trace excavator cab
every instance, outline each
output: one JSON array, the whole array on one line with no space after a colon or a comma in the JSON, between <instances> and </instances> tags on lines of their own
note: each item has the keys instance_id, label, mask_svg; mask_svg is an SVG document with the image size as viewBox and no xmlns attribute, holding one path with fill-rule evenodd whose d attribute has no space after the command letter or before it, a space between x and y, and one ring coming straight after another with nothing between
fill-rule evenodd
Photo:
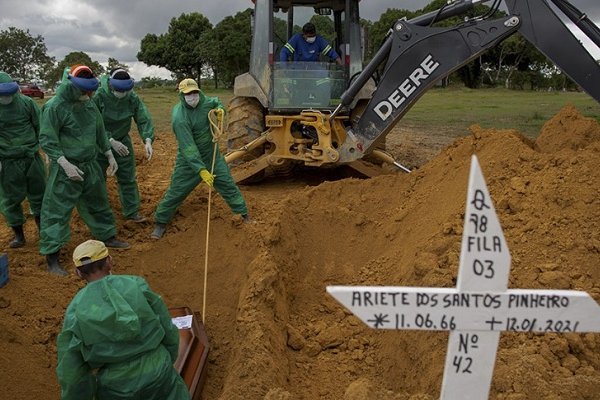
<instances>
[{"instance_id":1,"label":"excavator cab","mask_svg":"<svg viewBox=\"0 0 600 400\"><path fill-rule=\"evenodd\" d=\"M234 97L229 106L228 143L229 155L228 160L242 158L246 161L260 160L239 172L234 169L233 174L236 181L243 181L256 174L260 180L266 171L274 172L289 171L292 166L300 164L318 167L336 162L335 148L345 140L345 131L341 124L349 118L349 112L342 113L338 119L337 128L331 129L324 117L339 105L342 93L347 89L350 79L362 71L363 53L358 0L254 0L252 49L249 72L237 77L234 86ZM323 37L339 57L341 64L323 53L318 61L296 61L280 56L287 42L308 22L315 23L317 35ZM253 149L245 148L244 152L235 152L261 136L263 132L268 132L263 143L253 143ZM358 94L355 102L369 98L374 85Z\"/></svg>"},{"instance_id":2,"label":"excavator cab","mask_svg":"<svg viewBox=\"0 0 600 400\"><path fill-rule=\"evenodd\" d=\"M234 89L236 96L255 97L265 110L271 112L284 113L306 109L334 109L339 103L340 96L347 87L349 77L362 70L362 57L360 20L358 6L359 0L253 0L255 7L253 17L253 27L261 27L261 29L253 29L252 48L250 64L250 71L237 79ZM308 22L313 22L317 28L317 34L323 37L344 62L340 66L323 54L318 62L281 61L281 51L294 34L301 32L302 26Z\"/></svg>"}]
</instances>

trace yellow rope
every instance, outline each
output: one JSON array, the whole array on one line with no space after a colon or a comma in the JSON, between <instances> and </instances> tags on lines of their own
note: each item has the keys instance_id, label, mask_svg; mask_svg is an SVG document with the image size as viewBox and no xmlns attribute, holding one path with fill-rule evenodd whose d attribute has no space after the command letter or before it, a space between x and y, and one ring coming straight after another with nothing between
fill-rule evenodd
<instances>
[{"instance_id":1,"label":"yellow rope","mask_svg":"<svg viewBox=\"0 0 600 400\"><path fill-rule=\"evenodd\" d=\"M209 111L208 116L213 144L213 152L212 163L210 173L214 175L214 169L219 138L223 133L223 117L219 120L216 109L214 109ZM209 186L208 199L207 220L206 233L205 252L204 275L203 297L202 310L202 322L205 323L205 317L207 285L208 265L209 241L211 209L212 186Z\"/></svg>"}]
</instances>

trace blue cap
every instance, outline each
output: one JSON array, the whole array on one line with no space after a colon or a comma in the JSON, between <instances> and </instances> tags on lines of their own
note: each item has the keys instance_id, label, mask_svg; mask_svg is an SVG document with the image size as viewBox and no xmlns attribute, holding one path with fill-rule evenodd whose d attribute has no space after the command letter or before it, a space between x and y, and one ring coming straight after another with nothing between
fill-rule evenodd
<instances>
[{"instance_id":1,"label":"blue cap","mask_svg":"<svg viewBox=\"0 0 600 400\"><path fill-rule=\"evenodd\" d=\"M13 81L14 82L10 82L0 83L0 95L5 96L12 95L16 93L19 89L19 84Z\"/></svg>"},{"instance_id":2,"label":"blue cap","mask_svg":"<svg viewBox=\"0 0 600 400\"><path fill-rule=\"evenodd\" d=\"M90 91L96 91L99 86L99 81L96 77L88 78L82 78L73 76L69 74L68 78L74 86L83 91L89 92Z\"/></svg>"}]
</instances>

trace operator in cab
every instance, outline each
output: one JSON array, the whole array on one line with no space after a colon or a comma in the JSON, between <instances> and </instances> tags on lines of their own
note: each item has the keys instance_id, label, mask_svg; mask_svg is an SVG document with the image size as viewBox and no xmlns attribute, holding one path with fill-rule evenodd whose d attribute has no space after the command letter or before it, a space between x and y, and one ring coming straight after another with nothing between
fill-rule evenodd
<instances>
[{"instance_id":1,"label":"operator in cab","mask_svg":"<svg viewBox=\"0 0 600 400\"><path fill-rule=\"evenodd\" d=\"M329 43L321 36L316 34L316 28L313 23L307 22L302 29L302 33L297 33L285 44L280 53L280 62L286 62L290 60L297 62L318 62L321 54L328 57L332 60L336 60L337 64L342 65L342 61L339 55Z\"/></svg>"}]
</instances>

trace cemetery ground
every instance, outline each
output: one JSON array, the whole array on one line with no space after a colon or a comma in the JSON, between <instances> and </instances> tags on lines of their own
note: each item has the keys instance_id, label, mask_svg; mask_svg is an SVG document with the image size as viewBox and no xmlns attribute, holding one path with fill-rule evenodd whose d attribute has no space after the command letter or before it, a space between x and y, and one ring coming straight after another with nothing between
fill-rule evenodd
<instances>
[{"instance_id":1,"label":"cemetery ground","mask_svg":"<svg viewBox=\"0 0 600 400\"><path fill-rule=\"evenodd\" d=\"M401 163L418 168L411 174L391 174L367 180L349 179L330 181L324 171L242 187L255 224L239 224L219 197L213 197L205 326L211 343L204 399L434 399L439 396L449 333L443 332L371 330L325 292L326 285L362 285L456 287L468 176L472 153L477 154L512 257L508 288L583 290L600 302L600 125L600 107L582 93L546 93L452 89L430 91L387 138L388 149ZM66 306L83 283L74 276L59 278L45 273L45 261L38 253L35 227L32 219L26 223L27 245L24 249L9 250L10 282L0 290L0 372L4 399L55 399L60 395L55 376L56 352L55 342ZM492 399L600 399L600 334L571 334L501 333L490 394ZM171 307L186 306L198 311L202 309L207 191L203 186L196 189L182 206L162 241L150 241L151 223L140 226L122 219L113 181L108 184L121 236L132 244L132 250L113 253L116 273L142 275ZM177 100L175 91L154 90L140 91L158 127L153 161L145 161L139 138L135 138L143 213L150 216L168 185L177 147L170 129L170 108ZM74 213L71 241L63 251L63 263L72 269L69 255L78 243L89 238L89 232ZM11 233L4 227L0 229L0 242L7 244ZM228 91L217 93L225 102L232 96Z\"/></svg>"}]
</instances>

